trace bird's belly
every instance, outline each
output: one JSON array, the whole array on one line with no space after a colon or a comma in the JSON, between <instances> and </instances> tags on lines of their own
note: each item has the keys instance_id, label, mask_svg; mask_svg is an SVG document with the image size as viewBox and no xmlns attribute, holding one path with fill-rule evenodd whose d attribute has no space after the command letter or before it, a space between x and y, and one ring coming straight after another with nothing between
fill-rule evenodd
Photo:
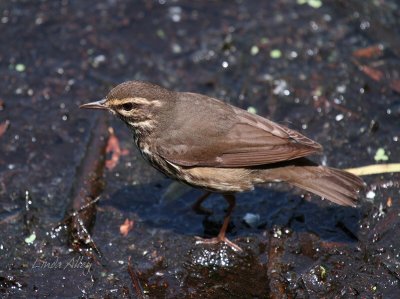
<instances>
[{"instance_id":1,"label":"bird's belly","mask_svg":"<svg viewBox=\"0 0 400 299\"><path fill-rule=\"evenodd\" d=\"M246 169L234 168L224 168L202 167L190 167L192 168L181 167L181 170L178 179L190 185L206 189L215 192L240 192L254 189L253 184L249 178L250 171Z\"/></svg>"}]
</instances>

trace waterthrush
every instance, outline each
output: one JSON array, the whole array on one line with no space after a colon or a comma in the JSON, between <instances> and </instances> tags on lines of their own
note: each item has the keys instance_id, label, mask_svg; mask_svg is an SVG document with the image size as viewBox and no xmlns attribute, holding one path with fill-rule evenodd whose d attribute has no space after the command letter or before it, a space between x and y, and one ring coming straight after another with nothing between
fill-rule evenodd
<instances>
[{"instance_id":1,"label":"waterthrush","mask_svg":"<svg viewBox=\"0 0 400 299\"><path fill-rule=\"evenodd\" d=\"M135 143L143 156L151 165L169 177L192 186L205 189L209 192L199 200L202 201L212 192L222 193L229 205L222 227L217 237L210 239L200 239L200 243L210 243L225 242L234 249L241 250L238 246L226 238L226 231L235 202L234 193L251 190L258 184L269 182L285 182L325 198L340 205L354 206L364 183L359 177L341 170L320 166L304 157L322 150L323 146L295 131L264 118L210 97L195 93L172 91L154 84L138 81L130 81L121 84L112 89L104 100L85 104L80 107L109 110L127 124L133 133Z\"/></svg>"}]
</instances>

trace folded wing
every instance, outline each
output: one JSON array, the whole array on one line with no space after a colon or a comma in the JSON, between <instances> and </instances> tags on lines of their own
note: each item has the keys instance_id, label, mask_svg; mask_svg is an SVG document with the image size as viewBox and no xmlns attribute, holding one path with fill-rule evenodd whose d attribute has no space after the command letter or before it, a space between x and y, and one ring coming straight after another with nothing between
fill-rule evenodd
<instances>
[{"instance_id":1,"label":"folded wing","mask_svg":"<svg viewBox=\"0 0 400 299\"><path fill-rule=\"evenodd\" d=\"M198 127L191 130L185 130L186 135L179 135L169 134L169 137L159 138L155 149L158 154L172 163L183 166L206 166L231 168L236 167L247 167L273 163L300 158L321 151L322 147L317 143L295 131L241 109L228 105L232 117L226 118L227 109L221 109L222 103L218 101L212 115L203 116L203 120L199 115Z\"/></svg>"}]
</instances>

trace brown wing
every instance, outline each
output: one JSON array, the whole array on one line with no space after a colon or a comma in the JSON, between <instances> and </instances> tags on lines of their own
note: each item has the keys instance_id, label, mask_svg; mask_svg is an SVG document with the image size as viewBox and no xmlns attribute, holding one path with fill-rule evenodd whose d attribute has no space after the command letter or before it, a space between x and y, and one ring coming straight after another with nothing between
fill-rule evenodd
<instances>
[{"instance_id":1,"label":"brown wing","mask_svg":"<svg viewBox=\"0 0 400 299\"><path fill-rule=\"evenodd\" d=\"M186 115L190 115L191 119L186 119L181 123L173 123L169 128L169 132L157 140L155 149L158 154L172 163L183 166L243 167L261 165L295 159L317 152L322 149L321 145L294 131L266 119L243 110L210 98L195 94L186 94L201 100L201 105L194 105L189 101L182 104L179 110ZM194 127L187 127L192 123ZM189 111L196 108L195 112Z\"/></svg>"}]
</instances>

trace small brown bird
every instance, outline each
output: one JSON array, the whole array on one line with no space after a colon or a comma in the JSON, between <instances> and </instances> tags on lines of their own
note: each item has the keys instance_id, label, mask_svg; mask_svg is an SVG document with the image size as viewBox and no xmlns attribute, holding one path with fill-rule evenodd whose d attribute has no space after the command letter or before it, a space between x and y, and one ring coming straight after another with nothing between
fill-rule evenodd
<instances>
[{"instance_id":1,"label":"small brown bird","mask_svg":"<svg viewBox=\"0 0 400 299\"><path fill-rule=\"evenodd\" d=\"M355 206L359 191L363 188L364 183L359 177L341 170L318 165L303 157L323 150L321 145L295 131L264 118L205 95L186 92L175 92L147 82L131 81L120 84L112 89L104 100L85 104L81 108L105 109L110 111L124 121L133 132L134 140L142 155L154 167L169 177L195 187L202 188L209 191L199 199L198 206L212 192L222 193L229 205L222 228L216 238L198 240L202 243L210 243L225 242L234 249L241 250L238 246L226 238L226 231L235 202L234 192L253 190L255 184L270 182L285 182L325 198L340 205Z\"/></svg>"}]
</instances>

